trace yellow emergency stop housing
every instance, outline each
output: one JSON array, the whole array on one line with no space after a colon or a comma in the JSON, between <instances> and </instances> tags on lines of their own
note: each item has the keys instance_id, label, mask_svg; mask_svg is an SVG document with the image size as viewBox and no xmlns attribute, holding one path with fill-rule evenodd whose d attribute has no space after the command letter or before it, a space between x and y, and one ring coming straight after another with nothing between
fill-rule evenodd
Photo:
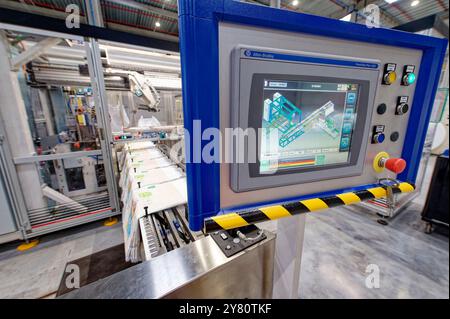
<instances>
[{"instance_id":1,"label":"yellow emergency stop housing","mask_svg":"<svg viewBox=\"0 0 450 319\"><path fill-rule=\"evenodd\" d=\"M379 152L375 157L373 161L373 166L374 170L378 173L380 173L384 171L384 167L379 165L382 158L388 158L390 157L388 153L386 152Z\"/></svg>"}]
</instances>

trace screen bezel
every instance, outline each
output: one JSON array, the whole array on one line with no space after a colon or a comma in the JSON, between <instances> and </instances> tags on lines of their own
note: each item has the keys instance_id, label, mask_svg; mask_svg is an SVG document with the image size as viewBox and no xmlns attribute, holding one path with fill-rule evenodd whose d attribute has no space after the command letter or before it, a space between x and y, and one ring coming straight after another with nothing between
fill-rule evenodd
<instances>
[{"instance_id":1,"label":"screen bezel","mask_svg":"<svg viewBox=\"0 0 450 319\"><path fill-rule=\"evenodd\" d=\"M293 75L266 73L253 73L250 95L248 123L248 127L258 131L257 154L256 163L248 163L249 169L249 174L251 178L265 176L276 176L306 172L321 171L325 171L330 169L347 167L356 165L358 161L360 152L362 145L365 125L367 116L370 85L370 81L357 79L345 78L302 75ZM342 84L358 84L358 95L356 107L356 121L351 138L351 143L349 151L349 161L342 163L297 168L281 170L271 173L261 173L260 168L261 132L257 130L262 126L264 98L263 96L264 88L264 80L291 81L330 83Z\"/></svg>"},{"instance_id":2,"label":"screen bezel","mask_svg":"<svg viewBox=\"0 0 450 319\"><path fill-rule=\"evenodd\" d=\"M267 174L251 177L247 157L249 147L246 140L236 139L231 140L233 150L244 150L244 162L238 161L230 161L230 187L232 191L238 193L270 188L298 185L324 180L330 180L348 177L359 176L363 173L366 153L370 136L370 125L374 109L375 92L377 91L379 77L381 76L379 68L373 68L350 67L338 65L327 65L311 63L302 63L280 60L271 60L249 57L245 54L249 47L237 46L232 53L230 112L231 120L231 130L241 129L245 131L249 126L249 114L252 81L253 75L261 73L266 74L295 75L331 77L341 79L369 81L369 96L367 108L367 115L361 148L358 161L356 165L317 171L304 171L297 173L273 175ZM302 56L316 56L325 57L313 53L301 52ZM258 48L264 51L273 51L266 48ZM256 148L258 143L253 142L252 147ZM339 56L327 56L335 59ZM296 50L288 53L297 54Z\"/></svg>"}]
</instances>

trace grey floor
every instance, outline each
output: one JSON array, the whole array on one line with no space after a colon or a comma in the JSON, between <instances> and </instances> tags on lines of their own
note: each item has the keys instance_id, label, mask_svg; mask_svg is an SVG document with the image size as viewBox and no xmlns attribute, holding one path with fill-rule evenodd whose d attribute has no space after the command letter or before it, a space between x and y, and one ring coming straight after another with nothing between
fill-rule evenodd
<instances>
[{"instance_id":1,"label":"grey floor","mask_svg":"<svg viewBox=\"0 0 450 319\"><path fill-rule=\"evenodd\" d=\"M426 194L426 190L405 210L389 222L389 226L381 226L376 221L377 217L372 214L351 211L341 208L308 215L306 219L306 228L300 281L299 298L312 298L449 298L449 241L448 237L435 233L428 235L424 233L424 224L419 217ZM123 242L121 224L110 227L102 226L101 221L91 224L42 237L41 244L28 252L17 252L17 243L0 245L0 298L52 298L58 288L66 263L93 253L119 244ZM367 288L365 283L368 275L366 271L368 265L377 265L380 276L379 288ZM430 180L431 165L425 180Z\"/></svg>"},{"instance_id":2,"label":"grey floor","mask_svg":"<svg viewBox=\"0 0 450 319\"><path fill-rule=\"evenodd\" d=\"M424 226L420 218L420 205L414 204L390 222L389 226L382 226L375 221L378 217L337 208L326 212L307 216L302 261L299 296L306 299L311 298L449 298L449 242L447 237L435 233L428 235L424 233ZM379 288L367 288L366 279L374 268L367 267L374 264L379 270Z\"/></svg>"},{"instance_id":3,"label":"grey floor","mask_svg":"<svg viewBox=\"0 0 450 319\"><path fill-rule=\"evenodd\" d=\"M83 257L119 244L123 242L122 228L120 223L110 227L103 226L101 221L42 237L39 246L25 252L16 251L17 243L0 245L0 298L50 298L54 297L59 286L66 264L70 261Z\"/></svg>"},{"instance_id":4,"label":"grey floor","mask_svg":"<svg viewBox=\"0 0 450 319\"><path fill-rule=\"evenodd\" d=\"M402 211L389 221L389 226L383 226L377 223L378 216L373 213L352 210L342 207L307 216L306 221L299 294L301 298L449 298L449 237L438 233L425 234L425 224L421 219L421 213L427 194L436 158L432 156L428 162L420 194ZM374 266L379 270L379 288L367 288L366 279Z\"/></svg>"}]
</instances>

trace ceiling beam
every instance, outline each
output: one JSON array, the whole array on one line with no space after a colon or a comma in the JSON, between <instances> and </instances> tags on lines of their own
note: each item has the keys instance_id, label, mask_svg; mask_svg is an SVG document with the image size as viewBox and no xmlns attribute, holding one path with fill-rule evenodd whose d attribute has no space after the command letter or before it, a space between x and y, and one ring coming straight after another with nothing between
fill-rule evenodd
<instances>
[{"instance_id":1,"label":"ceiling beam","mask_svg":"<svg viewBox=\"0 0 450 319\"><path fill-rule=\"evenodd\" d=\"M140 10L150 12L173 19L178 21L178 14L175 12L170 11L157 7L147 4L145 4L133 1L119 0L106 0L109 2L121 5Z\"/></svg>"},{"instance_id":2,"label":"ceiling beam","mask_svg":"<svg viewBox=\"0 0 450 319\"><path fill-rule=\"evenodd\" d=\"M37 14L35 10L32 14L30 9L25 13L22 6L20 10L13 10L2 7L0 11L0 23L4 23L51 31L60 33L63 29L69 34L106 40L108 41L121 42L133 45L167 51L179 52L179 45L174 41L170 41L152 36L145 30L134 33L121 31L117 29L96 27L81 23L80 28L66 29L64 20L60 18L49 16L45 19L41 18L43 14ZM133 28L129 28L138 31L141 29Z\"/></svg>"},{"instance_id":3,"label":"ceiling beam","mask_svg":"<svg viewBox=\"0 0 450 319\"><path fill-rule=\"evenodd\" d=\"M439 15L437 15L436 18L433 28L440 33L446 38L449 39L449 26L445 23L443 18Z\"/></svg>"},{"instance_id":4,"label":"ceiling beam","mask_svg":"<svg viewBox=\"0 0 450 319\"><path fill-rule=\"evenodd\" d=\"M2 8L37 14L58 19L65 20L67 16L66 12L54 10L42 7L25 5L17 2L8 1L6 2L2 2L1 6ZM179 41L178 37L161 33L163 32L152 31L140 28L135 28L106 20L107 24L110 29L125 32L131 33L142 36L173 42L177 43ZM80 16L80 24L87 24L87 20L85 16Z\"/></svg>"},{"instance_id":5,"label":"ceiling beam","mask_svg":"<svg viewBox=\"0 0 450 319\"><path fill-rule=\"evenodd\" d=\"M102 9L100 4L100 0L84 0L85 12L87 16L88 23L95 26L100 27L105 27L103 19Z\"/></svg>"},{"instance_id":6,"label":"ceiling beam","mask_svg":"<svg viewBox=\"0 0 450 319\"><path fill-rule=\"evenodd\" d=\"M423 31L423 30L434 29L444 36L444 37L448 39L449 31L448 27L443 20L438 14L434 14L420 19L403 24L394 28L395 29L410 32L414 32L412 33Z\"/></svg>"}]
</instances>

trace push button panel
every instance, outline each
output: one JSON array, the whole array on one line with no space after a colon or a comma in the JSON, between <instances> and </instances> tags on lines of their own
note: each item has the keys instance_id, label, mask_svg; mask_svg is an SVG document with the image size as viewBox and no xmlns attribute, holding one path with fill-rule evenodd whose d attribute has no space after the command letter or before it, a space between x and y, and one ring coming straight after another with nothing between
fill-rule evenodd
<instances>
[{"instance_id":1,"label":"push button panel","mask_svg":"<svg viewBox=\"0 0 450 319\"><path fill-rule=\"evenodd\" d=\"M372 118L370 142L368 150L367 160L373 161L377 154L381 152L387 152L392 155L393 160L386 159L386 165L379 170L372 170L373 177L377 179L385 177L393 173L397 174L405 168L402 167L403 161L393 159L400 159L402 155L404 141L406 136L417 79L417 74L420 63L419 59L415 60L405 56L401 57L392 56L382 62L383 68L380 73L380 84L378 88Z\"/></svg>"}]
</instances>

